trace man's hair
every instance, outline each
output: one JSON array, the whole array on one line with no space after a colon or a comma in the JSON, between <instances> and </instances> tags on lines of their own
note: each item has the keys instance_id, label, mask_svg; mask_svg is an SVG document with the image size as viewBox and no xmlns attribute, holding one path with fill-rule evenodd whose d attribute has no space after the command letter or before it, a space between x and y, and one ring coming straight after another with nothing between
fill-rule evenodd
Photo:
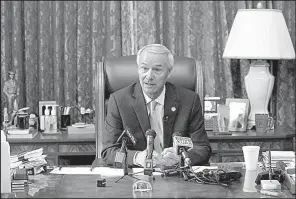
<instances>
[{"instance_id":1,"label":"man's hair","mask_svg":"<svg viewBox=\"0 0 296 199\"><path fill-rule=\"evenodd\" d=\"M138 51L137 56L137 64L139 67L140 63L140 59L143 52L149 52L157 54L166 54L168 58L168 62L167 63L170 70L173 68L174 64L174 59L173 55L168 48L161 44L151 44L143 47Z\"/></svg>"},{"instance_id":2,"label":"man's hair","mask_svg":"<svg viewBox=\"0 0 296 199\"><path fill-rule=\"evenodd\" d=\"M10 74L15 75L15 72L13 70L9 70L8 72L9 76Z\"/></svg>"}]
</instances>

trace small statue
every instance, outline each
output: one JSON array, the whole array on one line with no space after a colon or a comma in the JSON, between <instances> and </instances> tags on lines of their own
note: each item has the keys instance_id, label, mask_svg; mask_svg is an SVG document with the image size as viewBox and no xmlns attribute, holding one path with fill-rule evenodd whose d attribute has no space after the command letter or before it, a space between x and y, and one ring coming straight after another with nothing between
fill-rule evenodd
<instances>
[{"instance_id":1,"label":"small statue","mask_svg":"<svg viewBox=\"0 0 296 199\"><path fill-rule=\"evenodd\" d=\"M3 92L5 95L7 99L8 107L8 114L11 121L13 119L12 115L16 113L18 109L18 104L20 88L18 83L15 79L15 73L14 71L10 71L8 72L9 78L10 79L4 82Z\"/></svg>"}]
</instances>

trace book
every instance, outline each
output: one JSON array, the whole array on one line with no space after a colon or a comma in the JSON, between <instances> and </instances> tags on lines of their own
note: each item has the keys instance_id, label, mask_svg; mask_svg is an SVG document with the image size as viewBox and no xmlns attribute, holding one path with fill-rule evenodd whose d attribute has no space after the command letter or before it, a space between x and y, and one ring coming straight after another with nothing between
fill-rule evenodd
<instances>
[{"instance_id":1,"label":"book","mask_svg":"<svg viewBox=\"0 0 296 199\"><path fill-rule=\"evenodd\" d=\"M12 180L11 184L13 185L17 185L15 186L19 185L23 185L24 186L28 185L29 181L28 183L28 180Z\"/></svg>"},{"instance_id":2,"label":"book","mask_svg":"<svg viewBox=\"0 0 296 199\"><path fill-rule=\"evenodd\" d=\"M38 133L38 130L37 129L33 129L35 130L30 132L31 133L25 134L7 134L7 139L28 139L32 138L31 139L35 137Z\"/></svg>"}]
</instances>

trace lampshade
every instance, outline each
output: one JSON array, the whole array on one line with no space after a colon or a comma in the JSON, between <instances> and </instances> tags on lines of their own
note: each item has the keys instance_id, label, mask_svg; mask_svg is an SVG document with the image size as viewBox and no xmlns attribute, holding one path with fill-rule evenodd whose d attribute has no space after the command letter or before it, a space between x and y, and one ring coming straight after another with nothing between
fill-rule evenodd
<instances>
[{"instance_id":1,"label":"lampshade","mask_svg":"<svg viewBox=\"0 0 296 199\"><path fill-rule=\"evenodd\" d=\"M239 9L234 20L227 42L222 58L243 59L294 59L295 57L295 53L291 39L288 30L286 23L281 10L271 9Z\"/></svg>"}]
</instances>

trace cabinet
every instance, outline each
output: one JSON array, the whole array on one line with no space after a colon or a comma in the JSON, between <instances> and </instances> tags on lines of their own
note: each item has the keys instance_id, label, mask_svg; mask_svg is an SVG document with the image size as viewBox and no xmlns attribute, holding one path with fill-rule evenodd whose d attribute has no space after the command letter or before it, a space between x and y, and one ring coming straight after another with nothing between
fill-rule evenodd
<instances>
[{"instance_id":1,"label":"cabinet","mask_svg":"<svg viewBox=\"0 0 296 199\"><path fill-rule=\"evenodd\" d=\"M212 149L212 155L210 159L211 163L220 162L240 162L244 161L243 157L242 146L249 145L256 145L260 146L260 152L269 150L269 146L273 150L292 150L295 146L295 131L292 129L280 127L275 130L271 130L264 134L258 134L254 131L240 132L235 132L231 135L221 135L208 131L207 133ZM70 135L66 132L62 132L61 134L55 135L46 135L38 134L34 139L8 139L11 149L11 156L25 151L29 151L43 147L44 154L47 154L47 159L49 165L64 165L71 164L70 158L74 158L83 163L90 156L95 157L96 154L95 133L85 134Z\"/></svg>"},{"instance_id":2,"label":"cabinet","mask_svg":"<svg viewBox=\"0 0 296 199\"><path fill-rule=\"evenodd\" d=\"M295 130L287 127L279 127L274 130L271 130L265 133L258 133L254 130L250 130L246 132L233 132L232 135L220 135L216 133L211 132L207 132L210 142L212 149L212 155L209 162L243 162L244 160L243 156L242 147L248 145L255 145L260 146L259 160L260 160L262 151L273 150L279 150L290 151L295 150Z\"/></svg>"},{"instance_id":3,"label":"cabinet","mask_svg":"<svg viewBox=\"0 0 296 199\"><path fill-rule=\"evenodd\" d=\"M83 157L90 156L96 157L95 133L86 134L68 135L67 132L62 132L61 134L51 135L44 135L40 133L32 139L7 139L10 144L11 151L11 155L19 154L21 152L34 150L43 147L43 154L47 154L46 160L50 166L65 165L70 164L69 158L72 157L81 159L81 162L84 162Z\"/></svg>"}]
</instances>

